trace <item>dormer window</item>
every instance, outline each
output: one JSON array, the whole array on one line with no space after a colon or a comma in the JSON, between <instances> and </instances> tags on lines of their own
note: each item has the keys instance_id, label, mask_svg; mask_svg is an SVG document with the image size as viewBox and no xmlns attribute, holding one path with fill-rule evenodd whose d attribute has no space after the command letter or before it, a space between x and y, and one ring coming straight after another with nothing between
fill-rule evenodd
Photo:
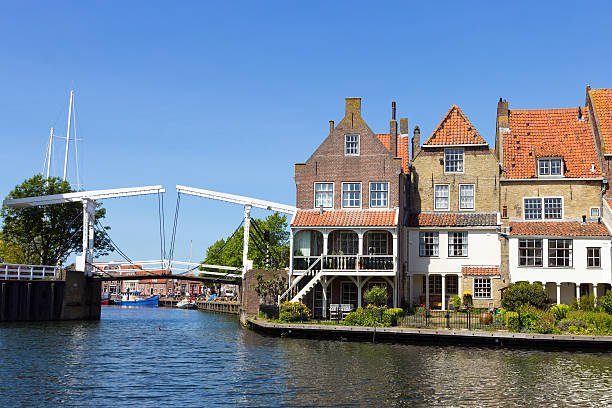
<instances>
[{"instance_id":1,"label":"dormer window","mask_svg":"<svg viewBox=\"0 0 612 408\"><path fill-rule=\"evenodd\" d=\"M348 134L350 135L345 135L345 155L350 156L358 156L360 153L360 144L359 135L355 134Z\"/></svg>"},{"instance_id":2,"label":"dormer window","mask_svg":"<svg viewBox=\"0 0 612 408\"><path fill-rule=\"evenodd\" d=\"M538 164L539 176L562 176L562 160L559 158L542 158L538 160Z\"/></svg>"}]
</instances>

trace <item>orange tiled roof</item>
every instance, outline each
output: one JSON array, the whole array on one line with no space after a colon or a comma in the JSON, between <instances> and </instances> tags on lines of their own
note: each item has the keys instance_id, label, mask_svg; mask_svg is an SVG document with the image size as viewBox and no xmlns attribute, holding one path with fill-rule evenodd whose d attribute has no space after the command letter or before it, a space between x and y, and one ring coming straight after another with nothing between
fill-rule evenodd
<instances>
[{"instance_id":1,"label":"orange tiled roof","mask_svg":"<svg viewBox=\"0 0 612 408\"><path fill-rule=\"evenodd\" d=\"M604 143L602 147L603 152L606 154L612 153L612 88L604 88L600 89L593 89L589 91L594 110L599 122L601 135Z\"/></svg>"},{"instance_id":2,"label":"orange tiled roof","mask_svg":"<svg viewBox=\"0 0 612 408\"><path fill-rule=\"evenodd\" d=\"M497 213L420 213L416 214L413 214L408 217L408 226L417 227L424 227L437 226L441 227L482 226L493 226L497 225Z\"/></svg>"},{"instance_id":3,"label":"orange tiled roof","mask_svg":"<svg viewBox=\"0 0 612 408\"><path fill-rule=\"evenodd\" d=\"M457 105L453 105L446 114L435 130L424 144L424 146L449 145L478 144L487 144Z\"/></svg>"},{"instance_id":4,"label":"orange tiled roof","mask_svg":"<svg viewBox=\"0 0 612 408\"><path fill-rule=\"evenodd\" d=\"M341 211L337 210L329 211L324 211L321 215L319 210L299 210L294 219L292 225L298 227L313 226L396 226L396 210L371 210Z\"/></svg>"},{"instance_id":5,"label":"orange tiled roof","mask_svg":"<svg viewBox=\"0 0 612 408\"><path fill-rule=\"evenodd\" d=\"M525 222L510 222L510 235L531 236L611 236L603 223L591 222L584 223L576 221L550 222L529 221Z\"/></svg>"},{"instance_id":6,"label":"orange tiled roof","mask_svg":"<svg viewBox=\"0 0 612 408\"><path fill-rule=\"evenodd\" d=\"M397 139L397 143L398 155L402 160L402 168L405 174L409 173L410 156L409 153L409 137L401 137L398 133ZM381 141L387 150L390 150L390 134L386 133L379 133L375 135Z\"/></svg>"},{"instance_id":7,"label":"orange tiled roof","mask_svg":"<svg viewBox=\"0 0 612 408\"><path fill-rule=\"evenodd\" d=\"M503 148L505 177L511 179L537 178L536 167L537 157L563 157L565 176L569 178L597 178L602 176L597 157L595 144L588 118L585 108L564 108L554 109L510 110L509 119L510 132L503 135ZM578 109L581 109L584 120L578 120ZM595 167L595 171L591 172L592 163Z\"/></svg>"},{"instance_id":8,"label":"orange tiled roof","mask_svg":"<svg viewBox=\"0 0 612 408\"><path fill-rule=\"evenodd\" d=\"M495 276L500 275L499 267L495 266L462 266L462 274L466 276Z\"/></svg>"}]
</instances>

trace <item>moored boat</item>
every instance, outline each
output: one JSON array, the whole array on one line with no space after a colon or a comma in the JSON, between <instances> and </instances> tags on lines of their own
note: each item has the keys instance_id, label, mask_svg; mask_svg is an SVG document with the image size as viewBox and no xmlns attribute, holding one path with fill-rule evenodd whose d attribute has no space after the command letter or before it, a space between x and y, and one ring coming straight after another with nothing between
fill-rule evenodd
<instances>
[{"instance_id":1,"label":"moored boat","mask_svg":"<svg viewBox=\"0 0 612 408\"><path fill-rule=\"evenodd\" d=\"M114 304L125 306L158 306L159 297L158 295L154 295L147 297L141 296L141 292L137 291L130 291L128 292L122 292L122 296L121 299L115 300Z\"/></svg>"},{"instance_id":2,"label":"moored boat","mask_svg":"<svg viewBox=\"0 0 612 408\"><path fill-rule=\"evenodd\" d=\"M195 309L197 305L196 306L195 300L187 298L184 298L177 303L177 308L186 309Z\"/></svg>"}]
</instances>

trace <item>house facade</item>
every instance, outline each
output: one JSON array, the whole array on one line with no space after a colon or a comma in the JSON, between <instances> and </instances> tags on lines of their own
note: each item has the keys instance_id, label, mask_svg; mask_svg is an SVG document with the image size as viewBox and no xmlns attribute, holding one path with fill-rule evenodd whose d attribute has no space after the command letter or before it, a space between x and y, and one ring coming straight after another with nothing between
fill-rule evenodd
<instances>
[{"instance_id":1,"label":"house facade","mask_svg":"<svg viewBox=\"0 0 612 408\"><path fill-rule=\"evenodd\" d=\"M610 249L610 234L602 220L602 199L606 184L601 165L601 156L592 127L592 118L586 107L551 109L509 109L507 101L500 100L498 107L496 153L502 166L500 198L502 221L504 228L504 242L502 246L502 257L511 283L523 281L541 283L554 303L566 303L589 292L600 298L610 287L611 280Z\"/></svg>"},{"instance_id":2,"label":"house facade","mask_svg":"<svg viewBox=\"0 0 612 408\"><path fill-rule=\"evenodd\" d=\"M501 277L499 227L499 181L497 160L490 148L458 106L453 105L424 144L420 145L420 130L415 128L413 140L413 156L410 169L410 192L411 202L406 231L408 250L408 298L410 304L421 304L429 308L447 310L452 297L467 291L472 293L475 307L499 307L501 295L501 288L505 282Z\"/></svg>"},{"instance_id":3,"label":"house facade","mask_svg":"<svg viewBox=\"0 0 612 408\"><path fill-rule=\"evenodd\" d=\"M401 232L406 203L406 174L409 158L407 120L402 119L399 133L394 104L389 133L375 134L361 116L361 98L345 98L345 117L336 125L330 120L330 133L306 162L295 165L296 203L298 210L291 222L291 234L290 289L283 295L281 300L301 301L312 308L315 317L326 317L329 304L350 304L354 307L364 305L363 294L373 285L386 286L390 306L398 306L401 301L403 281L401 271L405 269Z\"/></svg>"}]
</instances>

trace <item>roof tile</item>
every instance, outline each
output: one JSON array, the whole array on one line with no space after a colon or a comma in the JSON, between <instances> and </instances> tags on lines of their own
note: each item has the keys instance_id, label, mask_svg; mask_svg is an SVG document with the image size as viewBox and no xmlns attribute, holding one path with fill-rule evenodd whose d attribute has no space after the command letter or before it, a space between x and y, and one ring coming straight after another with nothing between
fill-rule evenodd
<instances>
[{"instance_id":1,"label":"roof tile","mask_svg":"<svg viewBox=\"0 0 612 408\"><path fill-rule=\"evenodd\" d=\"M408 226L416 227L437 226L441 227L480 226L493 226L497 225L497 213L420 213L410 215L408 219Z\"/></svg>"},{"instance_id":2,"label":"roof tile","mask_svg":"<svg viewBox=\"0 0 612 408\"><path fill-rule=\"evenodd\" d=\"M397 147L398 155L402 160L402 169L405 174L409 174L410 157L409 152L409 137L402 137L398 133L397 138ZM377 137L385 147L386 149L390 151L390 135L387 133L377 133L376 135Z\"/></svg>"},{"instance_id":3,"label":"roof tile","mask_svg":"<svg viewBox=\"0 0 612 408\"><path fill-rule=\"evenodd\" d=\"M440 123L424 144L424 146L447 145L482 144L487 144L457 105L453 105L446 114Z\"/></svg>"},{"instance_id":4,"label":"roof tile","mask_svg":"<svg viewBox=\"0 0 612 408\"><path fill-rule=\"evenodd\" d=\"M315 226L396 226L396 210L367 210L345 211L325 211L321 214L319 210L299 210L294 219L292 225L296 227Z\"/></svg>"},{"instance_id":5,"label":"roof tile","mask_svg":"<svg viewBox=\"0 0 612 408\"><path fill-rule=\"evenodd\" d=\"M565 171L564 176L570 178L596 178L601 177L601 172L596 154L596 148L589 121L584 108L564 108L554 109L511 110L509 116L510 132L503 135L505 177L511 179L537 178L536 169L536 160L540 157L563 157ZM584 120L578 120L578 109L581 109ZM590 171L593 163L595 167L595 172Z\"/></svg>"},{"instance_id":6,"label":"roof tile","mask_svg":"<svg viewBox=\"0 0 612 408\"><path fill-rule=\"evenodd\" d=\"M551 221L547 222L533 221L527 221L523 222L510 222L510 234L513 236L573 236L581 237L596 236L610 236L609 232L603 223L591 222L584 223L577 221L563 221L557 222Z\"/></svg>"},{"instance_id":7,"label":"roof tile","mask_svg":"<svg viewBox=\"0 0 612 408\"><path fill-rule=\"evenodd\" d=\"M483 266L467 265L462 267L462 275L467 276L496 276L500 275L499 268L498 266Z\"/></svg>"},{"instance_id":8,"label":"roof tile","mask_svg":"<svg viewBox=\"0 0 612 408\"><path fill-rule=\"evenodd\" d=\"M589 91L592 103L594 107L600 126L600 130L604 145L602 149L604 153L608 154L612 153L612 88L594 89Z\"/></svg>"}]
</instances>

